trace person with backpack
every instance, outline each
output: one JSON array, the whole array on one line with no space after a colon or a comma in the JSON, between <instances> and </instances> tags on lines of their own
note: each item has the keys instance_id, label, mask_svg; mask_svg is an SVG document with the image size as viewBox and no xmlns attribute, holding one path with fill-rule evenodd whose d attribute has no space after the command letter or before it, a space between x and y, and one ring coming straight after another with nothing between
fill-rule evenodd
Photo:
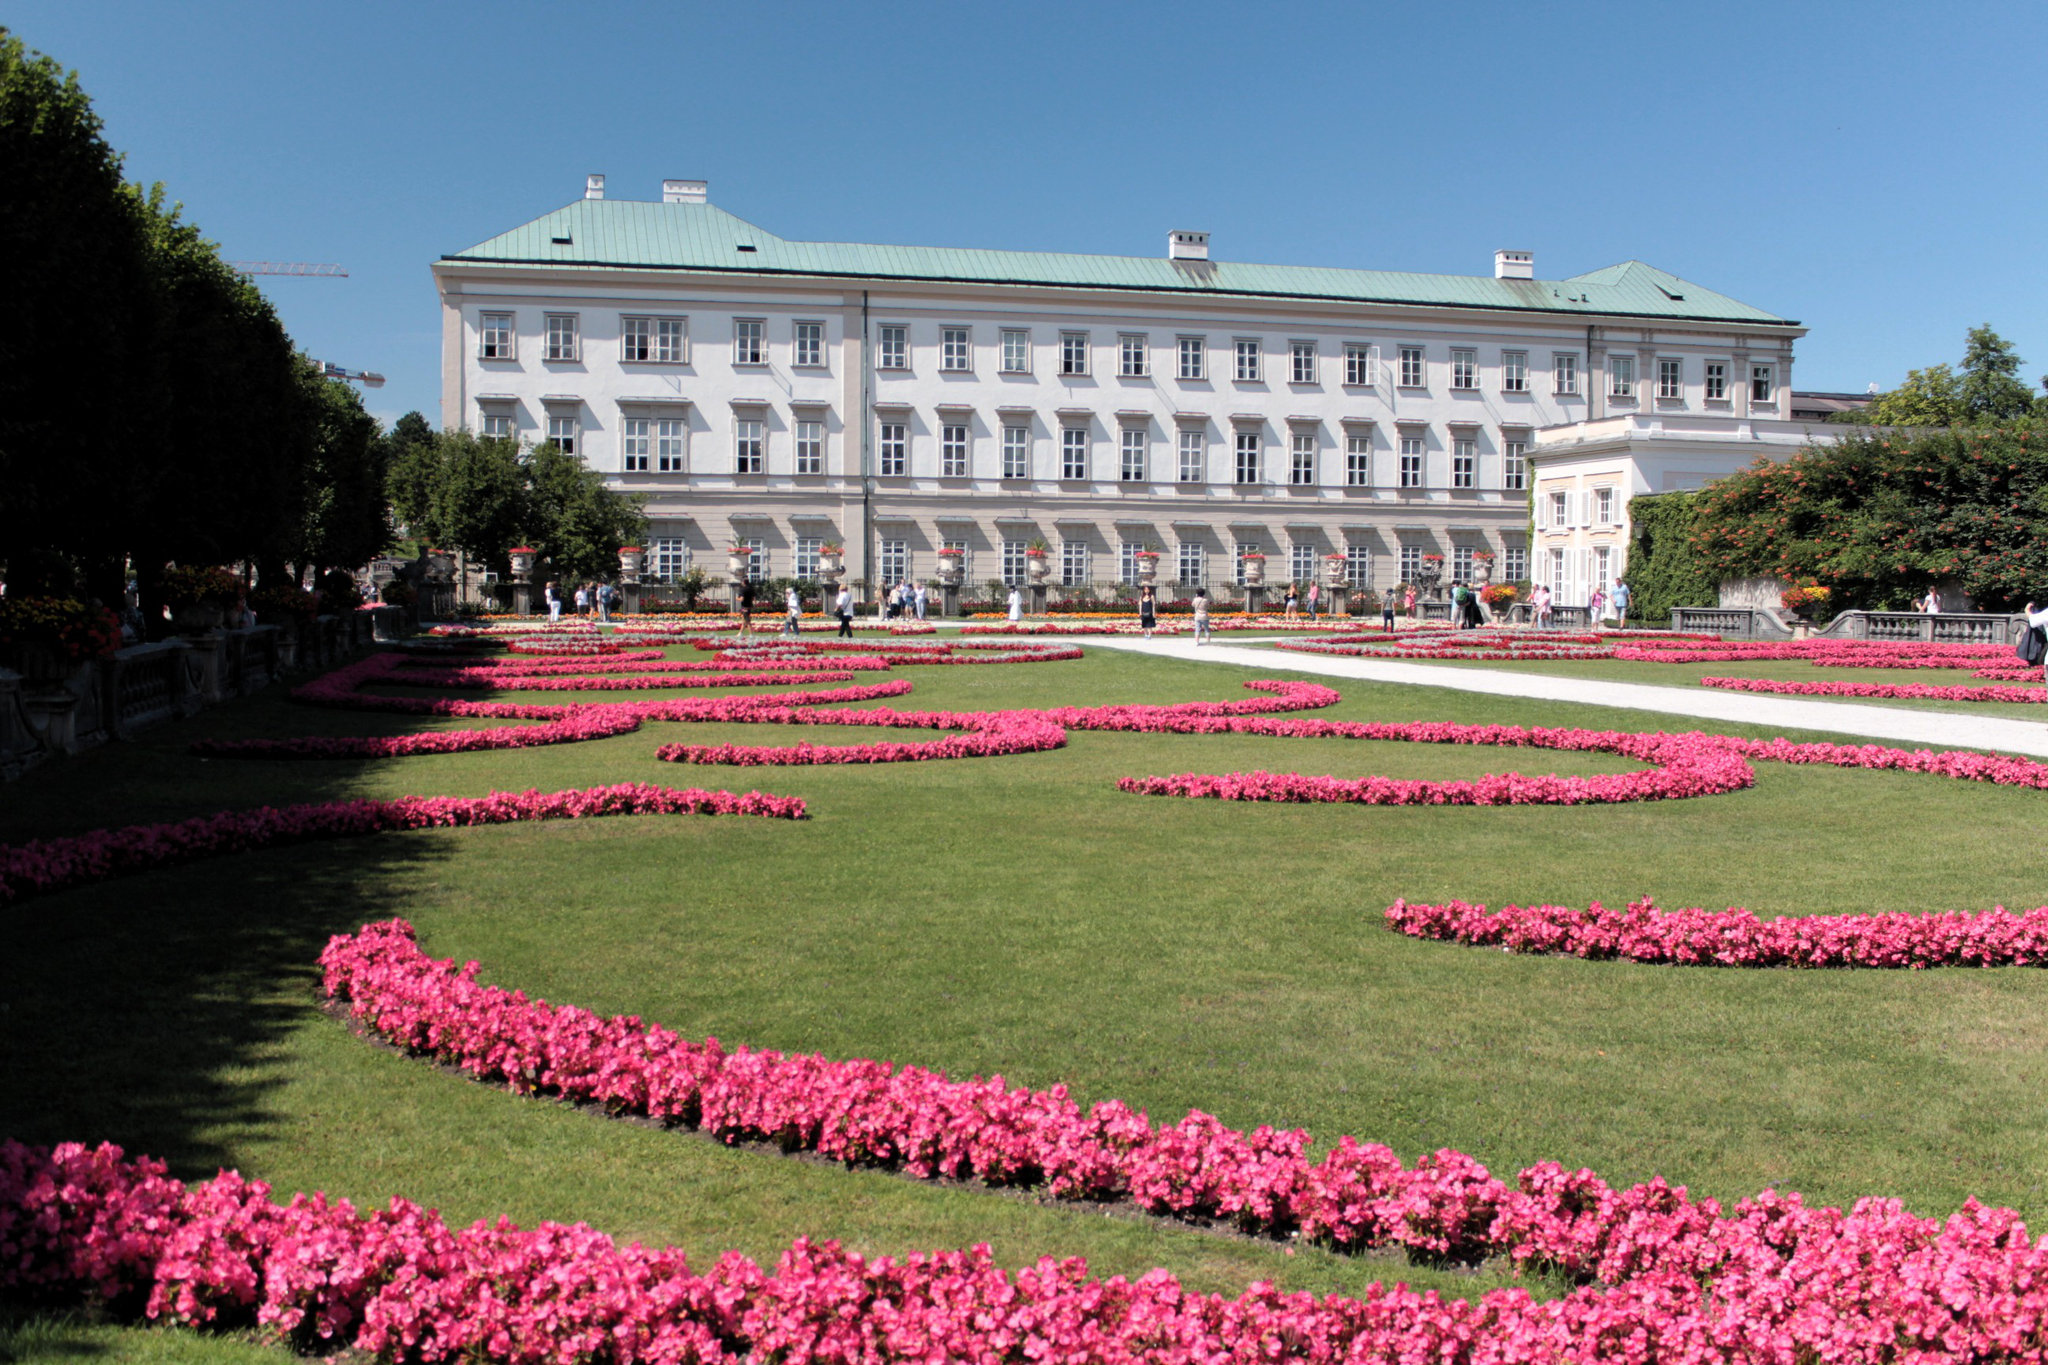
<instances>
[{"instance_id":1,"label":"person with backpack","mask_svg":"<svg viewBox=\"0 0 2048 1365\"><path fill-rule=\"evenodd\" d=\"M2022 632L2015 651L2021 661L2031 666L2040 664L2044 671L2044 685L2048 685L2048 609L2036 610L2036 604L2030 600L2025 604L2026 629Z\"/></svg>"}]
</instances>

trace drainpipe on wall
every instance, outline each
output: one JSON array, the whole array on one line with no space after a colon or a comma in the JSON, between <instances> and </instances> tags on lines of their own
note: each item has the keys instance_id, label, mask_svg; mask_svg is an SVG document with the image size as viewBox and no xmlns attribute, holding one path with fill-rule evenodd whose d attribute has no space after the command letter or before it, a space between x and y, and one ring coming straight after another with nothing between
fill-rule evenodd
<instances>
[{"instance_id":1,"label":"drainpipe on wall","mask_svg":"<svg viewBox=\"0 0 2048 1365\"><path fill-rule=\"evenodd\" d=\"M875 547L872 504L873 486L872 446L874 426L872 400L872 358L871 353L869 291L863 290L861 321L861 443L860 448L862 491L862 576L872 589L875 579Z\"/></svg>"}]
</instances>

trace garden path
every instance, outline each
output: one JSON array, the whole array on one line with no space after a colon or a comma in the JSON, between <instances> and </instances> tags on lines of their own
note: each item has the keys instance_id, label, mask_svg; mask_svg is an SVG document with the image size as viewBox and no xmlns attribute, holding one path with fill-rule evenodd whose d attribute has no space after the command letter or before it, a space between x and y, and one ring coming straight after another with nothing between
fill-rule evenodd
<instances>
[{"instance_id":1,"label":"garden path","mask_svg":"<svg viewBox=\"0 0 2048 1365\"><path fill-rule=\"evenodd\" d=\"M1701 719L1851 735L1877 740L1989 750L2048 758L2048 725L2034 721L1936 711L1714 691L1709 689L1606 681L1355 657L1284 653L1242 647L1244 642L1196 646L1191 640L1094 637L1085 646L1122 649L1184 659L1377 682L1436 687L1494 695L1644 710Z\"/></svg>"}]
</instances>

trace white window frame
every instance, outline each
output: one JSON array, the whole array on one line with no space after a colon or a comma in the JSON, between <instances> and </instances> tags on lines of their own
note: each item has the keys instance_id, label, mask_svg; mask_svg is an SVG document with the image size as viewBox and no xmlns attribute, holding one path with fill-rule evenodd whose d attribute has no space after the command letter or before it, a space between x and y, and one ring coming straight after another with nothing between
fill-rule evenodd
<instances>
[{"instance_id":1,"label":"white window frame","mask_svg":"<svg viewBox=\"0 0 2048 1365\"><path fill-rule=\"evenodd\" d=\"M1077 587L1089 583L1090 567L1090 548L1086 541L1077 539L1063 539L1061 546L1061 582L1063 586Z\"/></svg>"},{"instance_id":2,"label":"white window frame","mask_svg":"<svg viewBox=\"0 0 2048 1365\"><path fill-rule=\"evenodd\" d=\"M1207 447L1206 432L1203 428L1190 426L1180 428L1177 438L1178 482L1185 484L1197 484L1206 482L1207 464Z\"/></svg>"},{"instance_id":3,"label":"white window frame","mask_svg":"<svg viewBox=\"0 0 2048 1365\"><path fill-rule=\"evenodd\" d=\"M1553 396L1577 396L1579 392L1579 357L1576 352L1553 353L1552 360Z\"/></svg>"},{"instance_id":4,"label":"white window frame","mask_svg":"<svg viewBox=\"0 0 2048 1365\"><path fill-rule=\"evenodd\" d=\"M1502 393L1525 393L1529 391L1528 352L1519 350L1504 350L1501 354L1500 385Z\"/></svg>"},{"instance_id":5,"label":"white window frame","mask_svg":"<svg viewBox=\"0 0 2048 1365\"><path fill-rule=\"evenodd\" d=\"M1026 329L1002 329L1001 334L1001 372L1008 374L1031 374L1031 356L1030 332Z\"/></svg>"},{"instance_id":6,"label":"white window frame","mask_svg":"<svg viewBox=\"0 0 2048 1365\"><path fill-rule=\"evenodd\" d=\"M1089 374L1089 334L1085 331L1063 331L1060 335L1059 373L1063 376L1085 376Z\"/></svg>"},{"instance_id":7,"label":"white window frame","mask_svg":"<svg viewBox=\"0 0 2048 1365\"><path fill-rule=\"evenodd\" d=\"M1501 556L1502 581L1512 583L1528 579L1528 550L1526 546L1510 544L1504 547Z\"/></svg>"},{"instance_id":8,"label":"white window frame","mask_svg":"<svg viewBox=\"0 0 2048 1365\"><path fill-rule=\"evenodd\" d=\"M1025 479L1030 477L1031 441L1029 427L1021 424L1006 424L1003 429L1002 446L1002 477L1006 479Z\"/></svg>"},{"instance_id":9,"label":"white window frame","mask_svg":"<svg viewBox=\"0 0 2048 1365\"><path fill-rule=\"evenodd\" d=\"M1372 553L1369 547L1355 543L1347 545L1344 552L1345 557L1347 581L1351 586L1362 589L1370 588L1372 580Z\"/></svg>"},{"instance_id":10,"label":"white window frame","mask_svg":"<svg viewBox=\"0 0 2048 1365\"><path fill-rule=\"evenodd\" d=\"M1473 576L1475 561L1475 547L1468 545L1453 545L1449 567L1453 581L1469 583Z\"/></svg>"},{"instance_id":11,"label":"white window frame","mask_svg":"<svg viewBox=\"0 0 2048 1365\"><path fill-rule=\"evenodd\" d=\"M1427 385L1426 347L1405 345L1398 349L1398 387L1409 389L1425 389Z\"/></svg>"},{"instance_id":12,"label":"white window frame","mask_svg":"<svg viewBox=\"0 0 2048 1365\"><path fill-rule=\"evenodd\" d=\"M882 324L877 327L877 338L875 356L875 366L876 370L906 371L910 368L909 355L908 326L904 324Z\"/></svg>"},{"instance_id":13,"label":"white window frame","mask_svg":"<svg viewBox=\"0 0 2048 1365\"><path fill-rule=\"evenodd\" d=\"M971 474L971 430L969 424L958 422L948 422L941 425L941 477L964 478Z\"/></svg>"},{"instance_id":14,"label":"white window frame","mask_svg":"<svg viewBox=\"0 0 2048 1365\"><path fill-rule=\"evenodd\" d=\"M1527 487L1527 454L1529 442L1524 437L1502 437L1503 459L1502 486L1505 491L1524 491Z\"/></svg>"},{"instance_id":15,"label":"white window frame","mask_svg":"<svg viewBox=\"0 0 2048 1365\"><path fill-rule=\"evenodd\" d=\"M1615 524L1616 490L1611 486L1596 487L1593 494L1594 508L1593 524L1604 527Z\"/></svg>"},{"instance_id":16,"label":"white window frame","mask_svg":"<svg viewBox=\"0 0 2048 1365\"><path fill-rule=\"evenodd\" d=\"M485 409L480 411L479 435L486 439L508 440L514 438L516 433L512 411L501 409Z\"/></svg>"},{"instance_id":17,"label":"white window frame","mask_svg":"<svg viewBox=\"0 0 2048 1365\"><path fill-rule=\"evenodd\" d=\"M1315 340L1292 340L1290 344L1290 382L1297 385L1312 385L1318 383L1318 346Z\"/></svg>"},{"instance_id":18,"label":"white window frame","mask_svg":"<svg viewBox=\"0 0 2048 1365\"><path fill-rule=\"evenodd\" d=\"M1240 428L1235 431L1234 448L1234 484L1241 486L1257 485L1261 480L1263 440L1262 432L1252 428Z\"/></svg>"},{"instance_id":19,"label":"white window frame","mask_svg":"<svg viewBox=\"0 0 2048 1365\"><path fill-rule=\"evenodd\" d=\"M573 457L579 456L581 430L580 413L575 410L548 411L546 418L546 439L554 443L563 454Z\"/></svg>"},{"instance_id":20,"label":"white window frame","mask_svg":"<svg viewBox=\"0 0 2048 1365\"><path fill-rule=\"evenodd\" d=\"M1207 381L1206 354L1206 337L1199 335L1182 335L1177 338L1177 377L1184 381Z\"/></svg>"},{"instance_id":21,"label":"white window frame","mask_svg":"<svg viewBox=\"0 0 2048 1365\"><path fill-rule=\"evenodd\" d=\"M1016 586L1025 583L1028 577L1028 543L1022 540L1007 539L1002 542L1000 564L1002 581L1009 586Z\"/></svg>"},{"instance_id":22,"label":"white window frame","mask_svg":"<svg viewBox=\"0 0 2048 1365\"><path fill-rule=\"evenodd\" d=\"M1134 587L1138 581L1138 569L1137 554L1146 547L1141 542L1121 541L1119 547L1119 582Z\"/></svg>"},{"instance_id":23,"label":"white window frame","mask_svg":"<svg viewBox=\"0 0 2048 1365\"><path fill-rule=\"evenodd\" d=\"M1419 544L1401 544L1398 551L1399 582L1413 585L1418 578L1422 563L1423 549Z\"/></svg>"},{"instance_id":24,"label":"white window frame","mask_svg":"<svg viewBox=\"0 0 2048 1365\"><path fill-rule=\"evenodd\" d=\"M1290 546L1290 583L1314 583L1318 578L1317 569L1320 553L1314 545L1295 543Z\"/></svg>"},{"instance_id":25,"label":"white window frame","mask_svg":"<svg viewBox=\"0 0 2048 1365\"><path fill-rule=\"evenodd\" d=\"M638 315L621 315L620 324L620 359L622 364L687 364L687 318L678 316Z\"/></svg>"},{"instance_id":26,"label":"white window frame","mask_svg":"<svg viewBox=\"0 0 2048 1365\"><path fill-rule=\"evenodd\" d=\"M941 327L940 370L947 373L973 373L971 327L948 325Z\"/></svg>"},{"instance_id":27,"label":"white window frame","mask_svg":"<svg viewBox=\"0 0 2048 1365\"><path fill-rule=\"evenodd\" d=\"M1478 451L1476 437L1468 436L1453 436L1451 463L1451 486L1456 489L1477 489Z\"/></svg>"},{"instance_id":28,"label":"white window frame","mask_svg":"<svg viewBox=\"0 0 2048 1365\"><path fill-rule=\"evenodd\" d=\"M1234 339L1234 354L1235 358L1234 379L1240 383L1262 383L1262 339L1255 337L1239 337Z\"/></svg>"},{"instance_id":29,"label":"white window frame","mask_svg":"<svg viewBox=\"0 0 2048 1365\"><path fill-rule=\"evenodd\" d=\"M900 538L880 538L878 542L877 566L879 582L891 585L907 580L910 573L911 561L908 541Z\"/></svg>"},{"instance_id":30,"label":"white window frame","mask_svg":"<svg viewBox=\"0 0 2048 1365\"><path fill-rule=\"evenodd\" d=\"M546 361L554 363L580 363L580 315L573 313L547 313L545 317L545 339L543 356Z\"/></svg>"},{"instance_id":31,"label":"white window frame","mask_svg":"<svg viewBox=\"0 0 2048 1365\"><path fill-rule=\"evenodd\" d=\"M1705 400L1709 402L1726 402L1729 398L1729 366L1727 361L1712 360L1705 362L1703 388Z\"/></svg>"},{"instance_id":32,"label":"white window frame","mask_svg":"<svg viewBox=\"0 0 2048 1365\"><path fill-rule=\"evenodd\" d=\"M1595 546L1593 552L1593 588L1604 593L1610 589L1612 581L1611 576L1612 555L1611 546Z\"/></svg>"},{"instance_id":33,"label":"white window frame","mask_svg":"<svg viewBox=\"0 0 2048 1365\"><path fill-rule=\"evenodd\" d=\"M648 543L648 569L656 578L672 583L687 574L691 564L691 552L686 539L679 536L651 537Z\"/></svg>"},{"instance_id":34,"label":"white window frame","mask_svg":"<svg viewBox=\"0 0 2048 1365\"><path fill-rule=\"evenodd\" d=\"M1399 479L1398 486L1402 489L1420 489L1425 486L1427 445L1425 435L1404 432L1399 438Z\"/></svg>"},{"instance_id":35,"label":"white window frame","mask_svg":"<svg viewBox=\"0 0 2048 1365\"><path fill-rule=\"evenodd\" d=\"M1317 436L1312 432L1296 432L1291 435L1289 481L1291 486L1313 486L1316 482L1316 458Z\"/></svg>"},{"instance_id":36,"label":"white window frame","mask_svg":"<svg viewBox=\"0 0 2048 1365\"><path fill-rule=\"evenodd\" d=\"M1245 556L1249 554L1264 554L1261 542L1238 542L1233 547L1234 576L1233 581L1236 586L1246 587Z\"/></svg>"},{"instance_id":37,"label":"white window frame","mask_svg":"<svg viewBox=\"0 0 2048 1365\"><path fill-rule=\"evenodd\" d=\"M879 422L877 449L877 472L879 477L907 477L909 473L910 445L909 422L901 420Z\"/></svg>"},{"instance_id":38,"label":"white window frame","mask_svg":"<svg viewBox=\"0 0 2048 1365\"><path fill-rule=\"evenodd\" d=\"M1344 384L1348 387L1366 387L1374 384L1373 365L1374 348L1369 343L1347 342L1344 347Z\"/></svg>"},{"instance_id":39,"label":"white window frame","mask_svg":"<svg viewBox=\"0 0 2048 1365\"><path fill-rule=\"evenodd\" d=\"M1635 395L1635 356L1627 354L1610 354L1608 358L1608 397L1613 398L1633 399Z\"/></svg>"},{"instance_id":40,"label":"white window frame","mask_svg":"<svg viewBox=\"0 0 2048 1365\"><path fill-rule=\"evenodd\" d=\"M1775 366L1768 364L1751 364L1750 399L1752 405L1774 406L1776 402L1775 377Z\"/></svg>"},{"instance_id":41,"label":"white window frame","mask_svg":"<svg viewBox=\"0 0 2048 1365\"><path fill-rule=\"evenodd\" d=\"M1566 550L1562 547L1553 547L1550 551L1550 570L1551 580L1549 584L1555 594L1562 598L1568 591Z\"/></svg>"},{"instance_id":42,"label":"white window frame","mask_svg":"<svg viewBox=\"0 0 2048 1365\"><path fill-rule=\"evenodd\" d=\"M759 418L736 418L733 423L734 441L734 472L738 475L759 475L766 474L767 440L765 421Z\"/></svg>"},{"instance_id":43,"label":"white window frame","mask_svg":"<svg viewBox=\"0 0 2048 1365\"><path fill-rule=\"evenodd\" d=\"M825 422L816 418L799 418L794 421L794 473L798 475L822 475L824 471L825 449Z\"/></svg>"},{"instance_id":44,"label":"white window frame","mask_svg":"<svg viewBox=\"0 0 2048 1365\"><path fill-rule=\"evenodd\" d=\"M1061 429L1061 479L1067 481L1081 481L1088 479L1091 460L1089 428L1084 425L1063 425Z\"/></svg>"},{"instance_id":45,"label":"white window frame","mask_svg":"<svg viewBox=\"0 0 2048 1365\"><path fill-rule=\"evenodd\" d=\"M1548 490L1547 499L1549 513L1548 528L1553 529L1564 529L1570 525L1570 499L1569 490Z\"/></svg>"},{"instance_id":46,"label":"white window frame","mask_svg":"<svg viewBox=\"0 0 2048 1365\"><path fill-rule=\"evenodd\" d=\"M1142 378L1149 376L1149 339L1145 333L1121 333L1119 337L1119 376L1127 378Z\"/></svg>"},{"instance_id":47,"label":"white window frame","mask_svg":"<svg viewBox=\"0 0 2048 1365\"><path fill-rule=\"evenodd\" d=\"M1195 586L1206 582L1206 547L1198 542L1183 541L1178 544L1177 563L1178 582L1185 586Z\"/></svg>"},{"instance_id":48,"label":"white window frame","mask_svg":"<svg viewBox=\"0 0 2048 1365\"><path fill-rule=\"evenodd\" d=\"M761 318L735 318L733 324L733 363L735 367L760 367L767 365L766 320Z\"/></svg>"},{"instance_id":49,"label":"white window frame","mask_svg":"<svg viewBox=\"0 0 2048 1365\"><path fill-rule=\"evenodd\" d=\"M513 361L517 359L516 315L512 312L490 311L480 313L478 327L478 359L488 361Z\"/></svg>"},{"instance_id":50,"label":"white window frame","mask_svg":"<svg viewBox=\"0 0 2048 1365\"><path fill-rule=\"evenodd\" d=\"M1455 391L1477 391L1479 387L1478 370L1478 351L1471 348L1452 348L1450 355L1450 388Z\"/></svg>"},{"instance_id":51,"label":"white window frame","mask_svg":"<svg viewBox=\"0 0 2048 1365\"><path fill-rule=\"evenodd\" d=\"M1368 431L1351 431L1346 434L1346 487L1367 487L1371 486L1372 460L1372 434Z\"/></svg>"},{"instance_id":52,"label":"white window frame","mask_svg":"<svg viewBox=\"0 0 2048 1365\"><path fill-rule=\"evenodd\" d=\"M620 427L621 470L628 473L643 473L651 471L651 435L652 419L637 417L622 417Z\"/></svg>"},{"instance_id":53,"label":"white window frame","mask_svg":"<svg viewBox=\"0 0 2048 1365\"><path fill-rule=\"evenodd\" d=\"M682 417L657 418L654 425L654 441L655 473L687 473L688 420Z\"/></svg>"},{"instance_id":54,"label":"white window frame","mask_svg":"<svg viewBox=\"0 0 2048 1365\"><path fill-rule=\"evenodd\" d=\"M820 320L801 319L794 321L792 329L792 367L797 368L825 368L825 323Z\"/></svg>"},{"instance_id":55,"label":"white window frame","mask_svg":"<svg viewBox=\"0 0 2048 1365\"><path fill-rule=\"evenodd\" d=\"M1656 398L1661 401L1675 401L1684 399L1683 362L1681 358L1659 357L1657 362Z\"/></svg>"},{"instance_id":56,"label":"white window frame","mask_svg":"<svg viewBox=\"0 0 2048 1365\"><path fill-rule=\"evenodd\" d=\"M800 580L814 581L818 579L823 540L821 536L799 536L794 538L792 553L792 576Z\"/></svg>"},{"instance_id":57,"label":"white window frame","mask_svg":"<svg viewBox=\"0 0 2048 1365\"><path fill-rule=\"evenodd\" d=\"M1126 426L1121 429L1119 476L1121 482L1145 482L1148 478L1147 466L1149 461L1149 430L1141 426Z\"/></svg>"}]
</instances>

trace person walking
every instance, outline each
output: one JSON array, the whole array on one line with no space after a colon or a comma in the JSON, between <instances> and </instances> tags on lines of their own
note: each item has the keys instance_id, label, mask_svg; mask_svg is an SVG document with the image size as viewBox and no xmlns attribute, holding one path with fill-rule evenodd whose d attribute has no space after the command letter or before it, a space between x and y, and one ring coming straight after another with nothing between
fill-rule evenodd
<instances>
[{"instance_id":1,"label":"person walking","mask_svg":"<svg viewBox=\"0 0 2048 1365\"><path fill-rule=\"evenodd\" d=\"M1210 641L1210 605L1205 589L1198 587L1193 595L1192 608L1195 637L1195 644L1199 646Z\"/></svg>"},{"instance_id":2,"label":"person walking","mask_svg":"<svg viewBox=\"0 0 2048 1365\"><path fill-rule=\"evenodd\" d=\"M1617 620L1617 629L1625 630L1627 626L1627 619L1632 593L1624 580L1617 580L1610 595L1610 607Z\"/></svg>"},{"instance_id":3,"label":"person walking","mask_svg":"<svg viewBox=\"0 0 2048 1365\"><path fill-rule=\"evenodd\" d=\"M751 635L752 631L751 621L754 602L754 586L750 576L740 578L738 594L739 622L739 634L743 636Z\"/></svg>"},{"instance_id":4,"label":"person walking","mask_svg":"<svg viewBox=\"0 0 2048 1365\"><path fill-rule=\"evenodd\" d=\"M786 619L783 633L796 638L800 633L799 623L801 615L801 605L795 586L786 587L785 600Z\"/></svg>"},{"instance_id":5,"label":"person walking","mask_svg":"<svg viewBox=\"0 0 2048 1365\"><path fill-rule=\"evenodd\" d=\"M1592 630L1604 629L1607 598L1606 591L1596 586L1589 600L1589 619L1588 628Z\"/></svg>"},{"instance_id":6,"label":"person walking","mask_svg":"<svg viewBox=\"0 0 2048 1365\"><path fill-rule=\"evenodd\" d=\"M1384 633L1392 634L1395 629L1396 601L1397 589L1390 589L1381 599L1381 614Z\"/></svg>"},{"instance_id":7,"label":"person walking","mask_svg":"<svg viewBox=\"0 0 2048 1365\"><path fill-rule=\"evenodd\" d=\"M1007 618L1012 623L1021 622L1022 614L1022 596L1020 587L1012 586L1008 595Z\"/></svg>"},{"instance_id":8,"label":"person walking","mask_svg":"<svg viewBox=\"0 0 2048 1365\"><path fill-rule=\"evenodd\" d=\"M1533 590L1531 599L1532 605L1532 624L1537 629L1548 629L1551 615L1552 595L1550 588L1546 585L1539 584Z\"/></svg>"},{"instance_id":9,"label":"person walking","mask_svg":"<svg viewBox=\"0 0 2048 1365\"><path fill-rule=\"evenodd\" d=\"M839 638L853 638L852 624L854 613L853 597L850 588L843 583L838 590L834 608L839 620L839 628L837 634Z\"/></svg>"},{"instance_id":10,"label":"person walking","mask_svg":"<svg viewBox=\"0 0 2048 1365\"><path fill-rule=\"evenodd\" d=\"M1284 619L1290 623L1298 620L1299 606L1299 599L1297 586L1294 582L1290 581L1287 588L1284 600Z\"/></svg>"},{"instance_id":11,"label":"person walking","mask_svg":"<svg viewBox=\"0 0 2048 1365\"><path fill-rule=\"evenodd\" d=\"M2025 605L2024 610L2028 628L2048 630L2048 609L2036 610L2036 604L2030 599ZM2042 659L2044 684L2048 684L2048 654L2044 654Z\"/></svg>"},{"instance_id":12,"label":"person walking","mask_svg":"<svg viewBox=\"0 0 2048 1365\"><path fill-rule=\"evenodd\" d=\"M600 582L595 585L594 596L596 612L599 623L609 623L609 613L611 589L609 583Z\"/></svg>"},{"instance_id":13,"label":"person walking","mask_svg":"<svg viewBox=\"0 0 2048 1365\"><path fill-rule=\"evenodd\" d=\"M1417 596L1415 587L1411 583L1405 587L1404 602L1404 614L1412 626L1414 624L1417 604Z\"/></svg>"},{"instance_id":14,"label":"person walking","mask_svg":"<svg viewBox=\"0 0 2048 1365\"><path fill-rule=\"evenodd\" d=\"M1316 581L1311 581L1308 588L1306 599L1310 620L1313 625L1319 618L1320 584Z\"/></svg>"},{"instance_id":15,"label":"person walking","mask_svg":"<svg viewBox=\"0 0 2048 1365\"><path fill-rule=\"evenodd\" d=\"M1142 588L1139 600L1139 611L1140 625L1144 638L1151 639L1157 626L1156 613L1156 593L1153 585L1146 585Z\"/></svg>"},{"instance_id":16,"label":"person walking","mask_svg":"<svg viewBox=\"0 0 2048 1365\"><path fill-rule=\"evenodd\" d=\"M550 624L558 623L560 618L562 603L558 581L550 580L544 587L544 599L547 609Z\"/></svg>"},{"instance_id":17,"label":"person walking","mask_svg":"<svg viewBox=\"0 0 2048 1365\"><path fill-rule=\"evenodd\" d=\"M914 607L916 620L922 622L927 618L928 586L920 581L914 588Z\"/></svg>"}]
</instances>

